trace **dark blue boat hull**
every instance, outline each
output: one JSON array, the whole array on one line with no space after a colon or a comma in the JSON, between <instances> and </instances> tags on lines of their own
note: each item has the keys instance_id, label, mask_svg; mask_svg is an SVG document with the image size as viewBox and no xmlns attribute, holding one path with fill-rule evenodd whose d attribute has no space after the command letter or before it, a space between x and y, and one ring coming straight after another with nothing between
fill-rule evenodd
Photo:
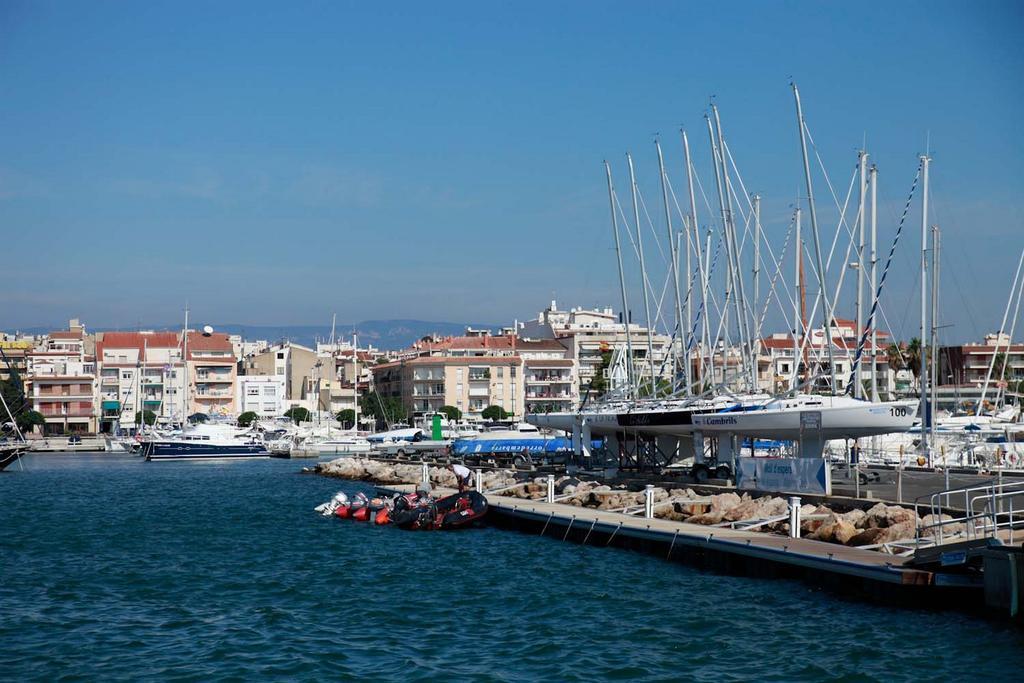
<instances>
[{"instance_id":1,"label":"dark blue boat hull","mask_svg":"<svg viewBox=\"0 0 1024 683\"><path fill-rule=\"evenodd\" d=\"M144 452L147 460L153 461L168 460L199 460L233 458L247 458L270 457L270 453L263 444L246 444L228 445L206 444L199 442L190 443L154 441L144 445Z\"/></svg>"}]
</instances>

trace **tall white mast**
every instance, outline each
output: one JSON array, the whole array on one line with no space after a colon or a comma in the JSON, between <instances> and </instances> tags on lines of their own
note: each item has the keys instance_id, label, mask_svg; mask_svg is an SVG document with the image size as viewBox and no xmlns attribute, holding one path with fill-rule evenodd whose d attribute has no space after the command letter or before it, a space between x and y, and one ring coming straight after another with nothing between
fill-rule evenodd
<instances>
[{"instance_id":1,"label":"tall white mast","mask_svg":"<svg viewBox=\"0 0 1024 683\"><path fill-rule=\"evenodd\" d=\"M998 353L999 345L999 340L1006 328L1006 324L1009 312L1021 274L1021 270L1024 265L1024 250L1022 250L1018 263L1013 282L1010 289L1006 306L1004 310L1004 314L997 335L992 357L990 361L985 380L982 386L982 391L976 407L975 415L979 415L986 398L987 390L992 377L996 357ZM1009 346L1007 351L1009 354Z\"/></svg>"},{"instance_id":2,"label":"tall white mast","mask_svg":"<svg viewBox=\"0 0 1024 683\"><path fill-rule=\"evenodd\" d=\"M690 383L689 358L688 346L685 341L689 330L683 328L683 320L680 288L678 242L673 232L668 196L668 181L665 169L662 150L660 146L660 142L656 137L655 142L658 158L668 241L670 246L671 272L673 278L676 309L676 325L682 352L682 360L684 368L684 380L688 389ZM673 382L673 391L675 388L675 376Z\"/></svg>"},{"instance_id":3,"label":"tall white mast","mask_svg":"<svg viewBox=\"0 0 1024 683\"><path fill-rule=\"evenodd\" d=\"M938 311L939 275L938 271L939 255L939 242L940 238L938 226L932 226L932 275L931 298L931 340L930 344L932 349L931 358L931 404L933 414L930 429L931 442L934 449L936 441L935 431L936 427L935 413L937 406L937 392L939 383L938 376L939 362L939 349L937 341L938 327Z\"/></svg>"},{"instance_id":4,"label":"tall white mast","mask_svg":"<svg viewBox=\"0 0 1024 683\"><path fill-rule=\"evenodd\" d=\"M354 412L354 420L353 429L358 431L359 405L359 399L358 386L359 382L358 355L357 337L354 333L352 342L353 350L353 390Z\"/></svg>"},{"instance_id":5,"label":"tall white mast","mask_svg":"<svg viewBox=\"0 0 1024 683\"><path fill-rule=\"evenodd\" d=\"M793 377L790 388L795 390L799 382L799 370L802 340L804 332L802 323L801 300L801 261L803 257L803 249L801 232L802 214L801 208L797 205L795 212L794 288L794 316L793 320L794 340L794 354Z\"/></svg>"},{"instance_id":6,"label":"tall white mast","mask_svg":"<svg viewBox=\"0 0 1024 683\"><path fill-rule=\"evenodd\" d=\"M829 370L831 393L835 394L836 389L835 380L835 367L831 326L833 313L827 293L826 282L826 275L821 252L819 235L808 154L804 120L799 93L797 86L794 82L792 86L795 99L801 148L807 193L807 198L811 223L811 227L814 244L819 284L824 311L824 328Z\"/></svg>"},{"instance_id":7,"label":"tall white mast","mask_svg":"<svg viewBox=\"0 0 1024 683\"><path fill-rule=\"evenodd\" d=\"M188 319L189 311L186 303L185 316L185 321L183 333L182 356L183 379L182 380L182 413L181 420L182 430L185 427L188 414L188 405L187 407L189 381L188 372L188 364L187 360L188 356L187 344L188 324Z\"/></svg>"},{"instance_id":8,"label":"tall white mast","mask_svg":"<svg viewBox=\"0 0 1024 683\"><path fill-rule=\"evenodd\" d=\"M630 318L622 258L616 207L615 195L609 163L605 161L607 181L613 229L614 240L619 278L622 307L622 313L625 327L626 345L628 360L626 364L627 384L627 395L632 393L634 385L633 376L634 370L633 366L634 356L632 346L630 327Z\"/></svg>"},{"instance_id":9,"label":"tall white mast","mask_svg":"<svg viewBox=\"0 0 1024 683\"><path fill-rule=\"evenodd\" d=\"M708 322L709 311L707 305L708 274L704 264L704 257L702 253L702 244L697 217L693 171L687 134L684 129L681 132L686 165L690 208L690 214L689 229L692 230L697 259L700 282L702 319L702 350L707 349L710 339L710 326ZM692 293L687 298L687 325L689 330L692 323ZM687 257L687 282L691 281L689 251ZM713 352L708 357L713 379Z\"/></svg>"},{"instance_id":10,"label":"tall white mast","mask_svg":"<svg viewBox=\"0 0 1024 683\"><path fill-rule=\"evenodd\" d=\"M734 220L732 207L733 195L728 168L728 161L721 122L717 106L712 103L712 111L714 115L717 133L723 185L725 192L725 207L724 211L727 251L727 255L732 265L730 274L734 280L734 305L736 309L737 323L741 360L749 363L751 391L757 391L757 363L753 348L753 343L747 314L743 275L740 268L740 246Z\"/></svg>"},{"instance_id":11,"label":"tall white mast","mask_svg":"<svg viewBox=\"0 0 1024 683\"><path fill-rule=\"evenodd\" d=\"M928 430L926 429L928 417L927 410L928 367L927 358L928 335L927 318L928 285L927 280L928 221L929 169L930 159L926 154L920 157L922 168L923 191L921 221L921 248L920 271L921 294L920 341L920 357L919 361L920 377L920 411L922 430L922 437L921 442L922 452L928 459L931 465Z\"/></svg>"},{"instance_id":12,"label":"tall white mast","mask_svg":"<svg viewBox=\"0 0 1024 683\"><path fill-rule=\"evenodd\" d=\"M759 309L760 249L761 233L760 210L761 195L753 194L754 231L753 267L752 300L752 309L754 317L754 329L751 341L751 355L754 366L753 372L754 384L752 388L756 393L758 389L757 382L757 357L760 346L761 331Z\"/></svg>"},{"instance_id":13,"label":"tall white mast","mask_svg":"<svg viewBox=\"0 0 1024 683\"><path fill-rule=\"evenodd\" d=\"M876 294L877 274L877 168L873 163L870 169L869 183L871 192L870 255L870 300L874 308ZM874 403L879 401L877 374L877 324L872 323L871 328L871 399Z\"/></svg>"},{"instance_id":14,"label":"tall white mast","mask_svg":"<svg viewBox=\"0 0 1024 683\"><path fill-rule=\"evenodd\" d=\"M641 282L645 311L645 322L647 329L648 358L650 369L650 377L651 387L650 396L654 398L656 387L656 372L653 351L653 322L651 316L647 283L647 277L642 239L642 231L639 217L638 198L638 188L636 183L634 167L631 155L626 153L630 174L632 193L632 201L634 216L638 251L641 274Z\"/></svg>"},{"instance_id":15,"label":"tall white mast","mask_svg":"<svg viewBox=\"0 0 1024 683\"><path fill-rule=\"evenodd\" d=\"M715 175L716 186L723 223L723 237L728 253L729 240L727 222L727 211L724 199L724 192L719 164L718 148L712 123L710 117L705 114L705 119L707 123ZM729 306L733 297L732 260L726 257L726 273L721 312L721 323L719 329L724 329L728 339L729 319ZM723 382L727 380L728 360L728 348L723 348ZM717 340L714 340L714 347L711 351L712 356L717 351Z\"/></svg>"},{"instance_id":16,"label":"tall white mast","mask_svg":"<svg viewBox=\"0 0 1024 683\"><path fill-rule=\"evenodd\" d=\"M858 223L859 233L857 255L857 288L856 311L856 328L855 338L860 339L863 333L864 321L864 292L865 270L864 266L866 221L866 188L867 184L866 165L868 154L863 149L859 154L859 200ZM861 353L856 353L857 362L853 372L854 384L854 396L859 399L864 399L864 394L861 367Z\"/></svg>"}]
</instances>

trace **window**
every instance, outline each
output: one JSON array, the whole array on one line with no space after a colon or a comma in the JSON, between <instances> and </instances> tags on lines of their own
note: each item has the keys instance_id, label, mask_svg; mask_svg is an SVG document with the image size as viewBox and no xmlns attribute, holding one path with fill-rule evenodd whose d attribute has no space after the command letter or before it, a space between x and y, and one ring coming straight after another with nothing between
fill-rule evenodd
<instances>
[{"instance_id":1,"label":"window","mask_svg":"<svg viewBox=\"0 0 1024 683\"><path fill-rule=\"evenodd\" d=\"M277 358L278 360L282 360L286 357L285 356L284 352L278 352L277 354Z\"/></svg>"},{"instance_id":2,"label":"window","mask_svg":"<svg viewBox=\"0 0 1024 683\"><path fill-rule=\"evenodd\" d=\"M263 387L263 396L276 396L276 387L272 385L268 385Z\"/></svg>"},{"instance_id":3,"label":"window","mask_svg":"<svg viewBox=\"0 0 1024 683\"><path fill-rule=\"evenodd\" d=\"M132 373L129 371L126 371L122 372L122 379L125 380L131 380L132 378Z\"/></svg>"},{"instance_id":4,"label":"window","mask_svg":"<svg viewBox=\"0 0 1024 683\"><path fill-rule=\"evenodd\" d=\"M461 382L463 377L463 367L462 369L461 367L456 369L456 377L457 381Z\"/></svg>"},{"instance_id":5,"label":"window","mask_svg":"<svg viewBox=\"0 0 1024 683\"><path fill-rule=\"evenodd\" d=\"M282 367L278 367L277 370L276 374L279 375L284 375L285 373L285 369Z\"/></svg>"},{"instance_id":6,"label":"window","mask_svg":"<svg viewBox=\"0 0 1024 683\"><path fill-rule=\"evenodd\" d=\"M251 386L246 386L246 396L255 396L259 395L259 387Z\"/></svg>"}]
</instances>

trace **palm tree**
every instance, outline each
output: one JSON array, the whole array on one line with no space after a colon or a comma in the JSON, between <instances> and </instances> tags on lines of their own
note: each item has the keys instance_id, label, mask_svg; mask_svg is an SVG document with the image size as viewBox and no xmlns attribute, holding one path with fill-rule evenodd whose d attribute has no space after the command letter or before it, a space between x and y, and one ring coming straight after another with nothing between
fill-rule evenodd
<instances>
[{"instance_id":1,"label":"palm tree","mask_svg":"<svg viewBox=\"0 0 1024 683\"><path fill-rule=\"evenodd\" d=\"M897 344L893 343L887 347L886 352L887 362L891 372L895 373L902 369L904 360L903 354L900 348Z\"/></svg>"},{"instance_id":2,"label":"palm tree","mask_svg":"<svg viewBox=\"0 0 1024 683\"><path fill-rule=\"evenodd\" d=\"M920 376L922 359L921 354L921 344L919 338L912 338L905 348L904 355L906 368L910 369L915 379L918 380Z\"/></svg>"},{"instance_id":3,"label":"palm tree","mask_svg":"<svg viewBox=\"0 0 1024 683\"><path fill-rule=\"evenodd\" d=\"M1000 352L995 355L993 362L993 377L997 378L997 381L1004 379L1006 368L1008 363L1006 354L1004 352Z\"/></svg>"}]
</instances>

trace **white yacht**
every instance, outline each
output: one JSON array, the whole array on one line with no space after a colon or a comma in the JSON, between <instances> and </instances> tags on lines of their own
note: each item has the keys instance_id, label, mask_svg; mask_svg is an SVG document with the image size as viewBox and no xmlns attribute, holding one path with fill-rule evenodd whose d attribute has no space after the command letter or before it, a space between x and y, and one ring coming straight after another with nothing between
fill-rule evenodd
<instances>
[{"instance_id":1,"label":"white yacht","mask_svg":"<svg viewBox=\"0 0 1024 683\"><path fill-rule=\"evenodd\" d=\"M233 458L252 458L269 457L269 451L256 432L250 429L241 429L224 424L199 424L169 436L156 436L144 442L143 453L148 461L201 460Z\"/></svg>"}]
</instances>

